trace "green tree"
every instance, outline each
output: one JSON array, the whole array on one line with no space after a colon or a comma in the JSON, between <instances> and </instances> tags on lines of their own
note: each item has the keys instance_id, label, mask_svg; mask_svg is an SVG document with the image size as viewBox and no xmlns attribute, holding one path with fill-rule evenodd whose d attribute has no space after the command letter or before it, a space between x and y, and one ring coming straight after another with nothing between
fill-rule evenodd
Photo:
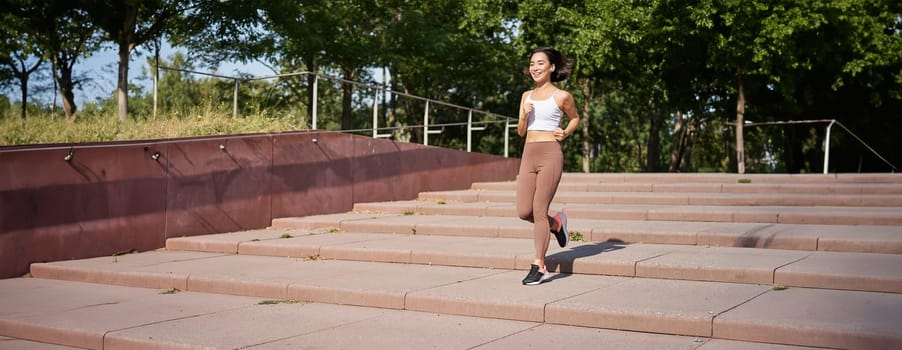
<instances>
[{"instance_id":1,"label":"green tree","mask_svg":"<svg viewBox=\"0 0 902 350\"><path fill-rule=\"evenodd\" d=\"M271 2L264 7L267 20L267 29L272 35L267 41L273 43L271 47L262 49L262 53L272 64L280 66L290 71L303 70L313 73L317 73L327 56L326 51L332 42L334 33L333 20L325 9L323 1L303 2L292 0L280 0ZM316 76L308 73L305 92L307 97L305 102L309 120L313 119L313 88ZM301 87L293 83L293 80L284 80L285 84L297 92L301 92Z\"/></svg>"},{"instance_id":2,"label":"green tree","mask_svg":"<svg viewBox=\"0 0 902 350\"><path fill-rule=\"evenodd\" d=\"M68 118L74 118L77 110L74 98L74 90L81 82L74 77L74 67L79 59L92 53L99 48L100 41L95 27L91 24L88 14L83 10L76 7L71 1L48 1L4 0L0 5L5 8L20 21L22 27L33 42L34 50L40 50L52 65L53 77L59 88L65 113Z\"/></svg>"},{"instance_id":3,"label":"green tree","mask_svg":"<svg viewBox=\"0 0 902 350\"><path fill-rule=\"evenodd\" d=\"M526 86L527 80L521 73L524 63L524 51L520 50L513 41L512 28L505 17L512 10L501 3L484 3L492 11L487 11L476 2L462 6L454 1L419 1L410 3L399 12L392 29L388 45L392 60L388 62L392 76L392 82L400 91L445 101L460 105L477 107L505 115L512 115L517 109L519 94ZM406 122L412 124L422 124L423 106L410 100L405 109L409 111ZM442 115L438 109L430 112L430 123L460 121L467 116ZM466 128L445 129L441 137L460 139ZM490 15L497 8L505 12L496 18ZM413 132L420 138L424 137L420 129Z\"/></svg>"},{"instance_id":4,"label":"green tree","mask_svg":"<svg viewBox=\"0 0 902 350\"><path fill-rule=\"evenodd\" d=\"M17 18L10 13L4 13L0 18L1 23L0 28L0 58L0 80L4 81L16 80L19 86L21 99L21 108L20 115L23 120L27 117L27 111L29 91L29 81L32 76L45 62L43 54L35 44L33 38L22 25L21 19Z\"/></svg>"},{"instance_id":5,"label":"green tree","mask_svg":"<svg viewBox=\"0 0 902 350\"><path fill-rule=\"evenodd\" d=\"M132 51L159 36L174 17L186 11L191 2L158 0L150 1L122 0L83 0L81 6L90 14L92 23L103 30L106 34L106 40L114 42L117 46L118 62L116 95L118 100L118 116L122 121L128 118L128 101L129 67Z\"/></svg>"}]
</instances>

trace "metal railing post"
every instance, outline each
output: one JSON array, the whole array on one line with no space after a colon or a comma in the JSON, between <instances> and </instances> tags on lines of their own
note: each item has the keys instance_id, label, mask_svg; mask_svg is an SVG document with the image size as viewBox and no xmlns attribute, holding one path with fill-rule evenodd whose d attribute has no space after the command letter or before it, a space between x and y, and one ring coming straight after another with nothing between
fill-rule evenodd
<instances>
[{"instance_id":1,"label":"metal railing post","mask_svg":"<svg viewBox=\"0 0 902 350\"><path fill-rule=\"evenodd\" d=\"M467 152L472 152L472 131L480 131L485 130L485 126L479 127L473 127L472 117L473 111L469 110L468 114L467 131Z\"/></svg>"},{"instance_id":2,"label":"metal railing post","mask_svg":"<svg viewBox=\"0 0 902 350\"><path fill-rule=\"evenodd\" d=\"M310 73L314 75L313 90L312 113L312 129L317 130L317 114L318 94L317 96L318 88L318 76L314 73Z\"/></svg>"},{"instance_id":3,"label":"metal railing post","mask_svg":"<svg viewBox=\"0 0 902 350\"><path fill-rule=\"evenodd\" d=\"M834 118L829 124L826 129L826 132L824 148L824 159L823 174L828 174L829 164L830 142L831 133L831 129L836 121Z\"/></svg>"},{"instance_id":4,"label":"metal railing post","mask_svg":"<svg viewBox=\"0 0 902 350\"><path fill-rule=\"evenodd\" d=\"M153 88L153 110L152 114L153 118L157 118L158 102L158 81L159 71L158 56L154 67Z\"/></svg>"},{"instance_id":5,"label":"metal railing post","mask_svg":"<svg viewBox=\"0 0 902 350\"><path fill-rule=\"evenodd\" d=\"M468 113L467 130L467 152L471 152L472 150L472 133L473 129L472 124L472 111L471 109Z\"/></svg>"},{"instance_id":6,"label":"metal railing post","mask_svg":"<svg viewBox=\"0 0 902 350\"><path fill-rule=\"evenodd\" d=\"M372 137L377 139L378 135L378 111L379 95L380 91L376 87L373 102L373 122Z\"/></svg>"},{"instance_id":7,"label":"metal railing post","mask_svg":"<svg viewBox=\"0 0 902 350\"><path fill-rule=\"evenodd\" d=\"M507 158L509 157L509 141L510 135L509 131L511 127L509 118L505 118L504 137L504 157Z\"/></svg>"},{"instance_id":8,"label":"metal railing post","mask_svg":"<svg viewBox=\"0 0 902 350\"><path fill-rule=\"evenodd\" d=\"M428 145L429 126L429 102L427 99L425 106L424 121L423 126L423 143L424 145Z\"/></svg>"}]
</instances>

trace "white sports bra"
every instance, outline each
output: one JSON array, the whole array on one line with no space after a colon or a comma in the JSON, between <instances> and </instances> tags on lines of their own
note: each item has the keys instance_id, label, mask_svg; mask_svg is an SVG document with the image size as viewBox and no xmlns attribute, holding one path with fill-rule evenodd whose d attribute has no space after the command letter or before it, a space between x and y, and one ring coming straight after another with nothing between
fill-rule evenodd
<instances>
[{"instance_id":1,"label":"white sports bra","mask_svg":"<svg viewBox=\"0 0 902 350\"><path fill-rule=\"evenodd\" d=\"M540 101L531 99L532 90L530 91L525 102L533 104L533 108L528 117L528 125L527 130L548 131L553 131L560 126L560 122L563 114L553 96L560 90L556 90L549 98Z\"/></svg>"}]
</instances>

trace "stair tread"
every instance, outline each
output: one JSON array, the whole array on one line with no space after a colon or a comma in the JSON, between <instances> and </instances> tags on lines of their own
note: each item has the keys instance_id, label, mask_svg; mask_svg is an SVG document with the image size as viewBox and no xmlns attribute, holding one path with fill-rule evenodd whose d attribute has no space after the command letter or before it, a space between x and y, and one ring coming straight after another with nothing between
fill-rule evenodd
<instances>
[{"instance_id":1,"label":"stair tread","mask_svg":"<svg viewBox=\"0 0 902 350\"><path fill-rule=\"evenodd\" d=\"M297 348L301 346L321 348L356 348L385 349L438 347L449 349L505 349L524 346L612 349L696 348L705 344L720 349L745 349L801 350L810 348L728 340L599 329L498 319L317 303L277 303L266 305L268 299L181 291L164 295L158 290L28 278L0 281L5 297L0 300L4 312L0 320L16 336L0 337L0 348L67 349L81 347L143 349L164 347ZM37 303L25 308L22 302L28 300ZM65 343L54 346L48 342Z\"/></svg>"},{"instance_id":2,"label":"stair tread","mask_svg":"<svg viewBox=\"0 0 902 350\"><path fill-rule=\"evenodd\" d=\"M902 226L902 207L843 207L831 206L809 207L785 206L749 206L634 204L606 204L574 203L568 204L552 203L550 212L563 210L571 217L579 219L611 219L630 220L731 222L848 225L873 225ZM360 203L354 204L354 211L361 213L411 213L421 215L454 215L516 217L517 213L513 202L467 202L453 203L411 200L407 201Z\"/></svg>"},{"instance_id":3,"label":"stair tread","mask_svg":"<svg viewBox=\"0 0 902 350\"><path fill-rule=\"evenodd\" d=\"M585 241L594 242L616 241L694 245L733 246L801 250L847 251L902 254L902 226L878 225L831 225L676 221L620 220L579 219L571 216L568 211L570 232L580 233ZM532 225L512 216L431 215L370 214L366 213L342 213L295 218L281 218L273 220L273 227L279 229L289 228L309 230L340 230L346 232L365 232L431 235L444 235L519 238L532 238Z\"/></svg>"},{"instance_id":4,"label":"stair tread","mask_svg":"<svg viewBox=\"0 0 902 350\"><path fill-rule=\"evenodd\" d=\"M558 192L606 192L629 193L673 192L741 194L750 193L797 194L862 194L866 195L875 194L902 194L902 182L896 183L751 183L747 184L732 182L673 182L669 183L637 182L569 182L565 179L559 186ZM474 183L469 189L446 192L483 191L514 191L517 185L513 180L505 182L488 182Z\"/></svg>"},{"instance_id":5,"label":"stair tread","mask_svg":"<svg viewBox=\"0 0 902 350\"><path fill-rule=\"evenodd\" d=\"M139 287L153 275L167 275L173 283L170 287L191 292L226 294L407 310L646 332L700 336L707 337L719 333L730 335L717 338L770 342L768 335L747 331L751 329L772 330L774 324L785 324L778 342L796 345L815 346L868 344L875 346L902 344L902 333L897 326L902 320L902 294L796 288L773 290L770 285L573 274L555 274L546 288L520 286L523 271L407 264L302 259L192 252L190 256L179 252L157 251L146 253L34 265L35 278L82 279L111 284L121 282L120 274L143 275L144 279L131 279L127 286ZM842 304L842 308L823 308L830 303ZM770 305L780 305L780 311L768 312ZM778 323L773 319L779 312Z\"/></svg>"},{"instance_id":6,"label":"stair tread","mask_svg":"<svg viewBox=\"0 0 902 350\"><path fill-rule=\"evenodd\" d=\"M902 217L902 207L854 207L832 206L813 206L807 207L776 205L744 206L698 205L654 204L608 204L576 203L564 204L552 202L552 207L565 210L580 209L614 209L655 210L686 209L705 211L741 212L742 211L754 212L758 211L767 212L789 211L794 212L837 213L850 212L856 215L872 213L891 214ZM437 203L433 201L416 200L402 201L359 203L355 204L355 211L362 212L372 211L379 214L379 210L374 210L369 208L394 208L427 209L462 207L480 207L492 209L500 207L509 208L515 202L511 201L453 202Z\"/></svg>"},{"instance_id":7,"label":"stair tread","mask_svg":"<svg viewBox=\"0 0 902 350\"><path fill-rule=\"evenodd\" d=\"M604 242L573 242L565 249L551 245L546 263L554 271L581 274L596 274L726 282L776 284L795 286L902 293L902 254L811 252L792 250L652 244L628 244ZM331 233L319 234L300 231L253 231L256 236L245 233L223 234L172 239L167 242L167 249L234 254L366 261L527 270L533 258L533 243L530 239L409 235L370 233ZM279 238L283 232L292 232L290 239Z\"/></svg>"},{"instance_id":8,"label":"stair tread","mask_svg":"<svg viewBox=\"0 0 902 350\"><path fill-rule=\"evenodd\" d=\"M563 173L562 182L592 182L613 183L622 182L663 183L712 182L737 183L741 180L753 183L769 183L792 184L802 183L819 184L850 183L902 183L902 173L845 173L823 174L746 174L724 173Z\"/></svg>"},{"instance_id":9,"label":"stair tread","mask_svg":"<svg viewBox=\"0 0 902 350\"><path fill-rule=\"evenodd\" d=\"M559 190L554 197L554 204L590 204L687 205L748 206L801 206L824 207L902 207L902 194L847 194L825 193L709 193L687 192L612 192L602 191L580 192ZM482 201L501 202L514 202L515 194L513 190L462 190L460 191L447 191L421 192L417 199L421 201L431 201L478 202Z\"/></svg>"}]
</instances>

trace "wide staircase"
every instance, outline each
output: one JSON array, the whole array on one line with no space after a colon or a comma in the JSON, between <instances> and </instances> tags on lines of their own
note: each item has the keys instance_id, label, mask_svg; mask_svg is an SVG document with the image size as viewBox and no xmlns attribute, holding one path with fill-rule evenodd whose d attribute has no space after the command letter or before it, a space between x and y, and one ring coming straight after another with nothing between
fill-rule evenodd
<instances>
[{"instance_id":1,"label":"wide staircase","mask_svg":"<svg viewBox=\"0 0 902 350\"><path fill-rule=\"evenodd\" d=\"M159 349L179 348L326 349L513 349L517 348L620 349L902 349L902 176L894 174L773 175L703 174L565 174L550 212L566 212L573 242L564 249L552 242L547 262L553 278L539 286L523 286L520 282L533 259L532 226L516 218L514 182L477 183L467 190L421 193L418 200L356 204L352 213L275 219L269 229L169 239L164 250L32 265L31 276L0 281L0 349L24 348Z\"/></svg>"}]
</instances>

